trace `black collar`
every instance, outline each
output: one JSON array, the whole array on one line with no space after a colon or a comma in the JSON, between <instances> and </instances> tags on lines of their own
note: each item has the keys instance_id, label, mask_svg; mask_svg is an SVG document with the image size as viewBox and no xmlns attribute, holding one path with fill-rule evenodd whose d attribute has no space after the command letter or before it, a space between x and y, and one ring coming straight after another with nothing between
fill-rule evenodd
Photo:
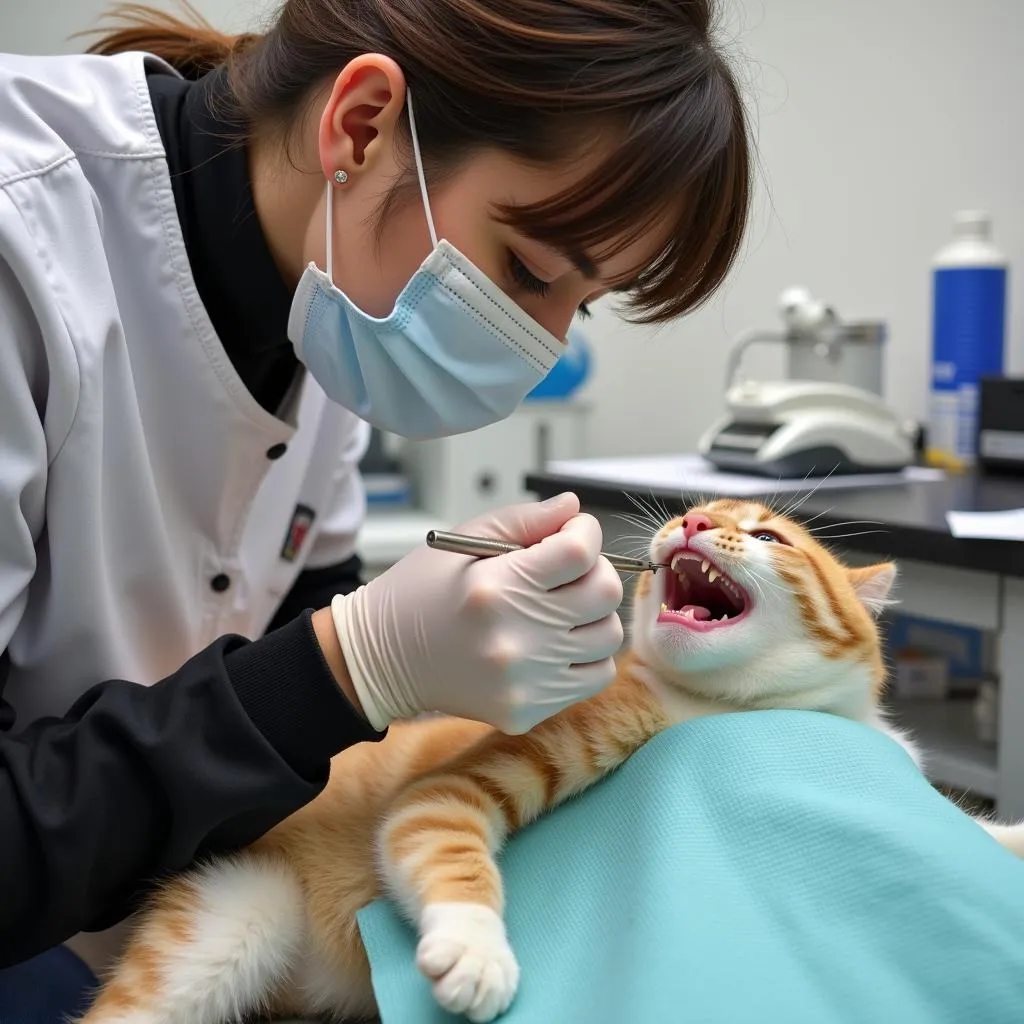
<instances>
[{"instance_id":1,"label":"black collar","mask_svg":"<svg viewBox=\"0 0 1024 1024\"><path fill-rule=\"evenodd\" d=\"M278 410L299 366L286 332L292 294L283 281L267 245L253 204L245 146L237 142L237 128L217 114L217 103L225 94L224 71L214 71L194 83L155 69L147 77L159 132L164 143L178 216L191 269L199 295L233 367L256 400L271 414Z\"/></svg>"}]
</instances>

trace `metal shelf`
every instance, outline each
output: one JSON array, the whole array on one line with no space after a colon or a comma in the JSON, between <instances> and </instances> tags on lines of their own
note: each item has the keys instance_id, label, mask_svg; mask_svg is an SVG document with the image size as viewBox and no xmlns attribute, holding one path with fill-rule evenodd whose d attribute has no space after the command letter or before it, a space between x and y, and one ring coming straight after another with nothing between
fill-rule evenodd
<instances>
[{"instance_id":1,"label":"metal shelf","mask_svg":"<svg viewBox=\"0 0 1024 1024\"><path fill-rule=\"evenodd\" d=\"M971 702L966 700L926 701L904 701L892 701L895 722L909 730L925 752L925 770L931 781L945 784L982 796L995 799L997 795L998 769L996 748L979 740L975 732Z\"/></svg>"}]
</instances>

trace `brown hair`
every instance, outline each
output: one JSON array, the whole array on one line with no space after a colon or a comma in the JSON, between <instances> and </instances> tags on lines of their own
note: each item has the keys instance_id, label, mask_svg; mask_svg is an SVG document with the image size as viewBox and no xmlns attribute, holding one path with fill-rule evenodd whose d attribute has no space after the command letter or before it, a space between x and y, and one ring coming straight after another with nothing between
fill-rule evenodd
<instances>
[{"instance_id":1,"label":"brown hair","mask_svg":"<svg viewBox=\"0 0 1024 1024\"><path fill-rule=\"evenodd\" d=\"M737 255L747 224L752 160L746 113L728 59L713 41L716 0L286 0L266 35L227 36L190 11L188 21L132 3L116 10L121 25L89 48L104 55L137 49L159 55L189 78L226 62L234 107L244 127L289 132L302 118L313 95L350 60L363 53L386 54L400 65L416 98L417 127L425 163L439 177L474 150L493 146L535 163L564 159L594 139L615 139L613 151L583 182L541 203L500 211L507 223L558 249L606 258L649 231L666 240L658 256L628 285L631 320L647 323L665 322L697 307L718 288ZM381 207L416 193L405 183Z\"/></svg>"}]
</instances>

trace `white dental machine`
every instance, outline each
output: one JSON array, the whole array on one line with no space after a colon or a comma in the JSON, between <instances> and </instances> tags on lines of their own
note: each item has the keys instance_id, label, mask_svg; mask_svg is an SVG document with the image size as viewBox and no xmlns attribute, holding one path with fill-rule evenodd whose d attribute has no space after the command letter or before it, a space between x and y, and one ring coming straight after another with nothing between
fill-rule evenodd
<instances>
[{"instance_id":1,"label":"white dental machine","mask_svg":"<svg viewBox=\"0 0 1024 1024\"><path fill-rule=\"evenodd\" d=\"M700 454L720 470L783 478L900 471L913 461L917 425L900 418L882 399L882 346L885 339L885 324L874 322L842 323L830 308L800 289L789 289L780 296L780 309L784 331L754 331L739 339L730 354L726 382L726 413L702 436L699 445ZM764 382L739 380L741 357L751 345L767 342L787 345L789 380Z\"/></svg>"}]
</instances>

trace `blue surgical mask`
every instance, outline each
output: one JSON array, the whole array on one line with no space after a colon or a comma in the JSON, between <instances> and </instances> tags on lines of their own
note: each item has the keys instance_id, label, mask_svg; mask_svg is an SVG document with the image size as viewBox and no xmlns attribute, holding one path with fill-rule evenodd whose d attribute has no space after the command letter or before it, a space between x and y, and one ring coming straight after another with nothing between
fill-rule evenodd
<instances>
[{"instance_id":1,"label":"blue surgical mask","mask_svg":"<svg viewBox=\"0 0 1024 1024\"><path fill-rule=\"evenodd\" d=\"M400 294L391 314L382 320L363 313L333 282L333 185L327 185L327 273L310 263L301 278L291 308L287 333L300 359L328 397L382 430L417 439L448 436L469 431L506 419L552 368L564 351L564 344L533 320L480 270L446 240L438 241L430 207L411 103L407 95L416 166L433 250Z\"/></svg>"}]
</instances>

